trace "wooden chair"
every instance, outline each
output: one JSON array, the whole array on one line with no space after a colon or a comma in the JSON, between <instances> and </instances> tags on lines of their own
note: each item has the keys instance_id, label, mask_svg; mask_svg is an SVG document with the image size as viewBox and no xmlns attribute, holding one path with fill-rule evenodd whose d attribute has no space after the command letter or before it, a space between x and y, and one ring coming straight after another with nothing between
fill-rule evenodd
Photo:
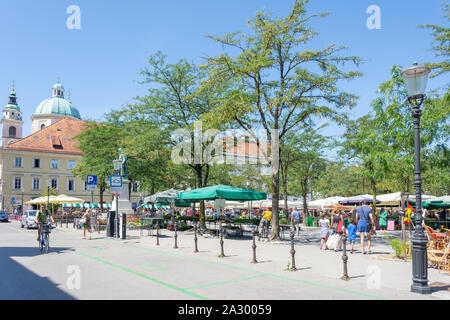
<instances>
[{"instance_id":1,"label":"wooden chair","mask_svg":"<svg viewBox=\"0 0 450 320\"><path fill-rule=\"evenodd\" d=\"M442 271L447 272L450 276L450 243L447 243L447 245L445 249L441 250L436 250L432 249L427 251L428 261L429 259L430 264L432 264L436 265L439 273Z\"/></svg>"}]
</instances>

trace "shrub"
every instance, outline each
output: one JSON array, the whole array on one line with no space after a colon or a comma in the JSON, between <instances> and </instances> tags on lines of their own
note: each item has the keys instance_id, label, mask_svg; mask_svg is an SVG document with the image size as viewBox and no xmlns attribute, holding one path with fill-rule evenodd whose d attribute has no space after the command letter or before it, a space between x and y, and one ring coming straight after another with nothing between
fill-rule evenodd
<instances>
[{"instance_id":1,"label":"shrub","mask_svg":"<svg viewBox=\"0 0 450 320\"><path fill-rule=\"evenodd\" d=\"M396 257L403 259L405 259L407 255L407 250L410 246L410 242L403 242L401 239L397 238L393 238L392 236L388 236L385 232L383 235L385 235L388 242L390 244L392 248L395 252Z\"/></svg>"}]
</instances>

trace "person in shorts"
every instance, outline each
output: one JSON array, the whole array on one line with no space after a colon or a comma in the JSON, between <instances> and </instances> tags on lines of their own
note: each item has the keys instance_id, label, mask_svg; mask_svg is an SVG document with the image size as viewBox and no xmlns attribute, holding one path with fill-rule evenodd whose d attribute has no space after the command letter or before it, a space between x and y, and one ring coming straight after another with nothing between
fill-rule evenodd
<instances>
[{"instance_id":1,"label":"person in shorts","mask_svg":"<svg viewBox=\"0 0 450 320\"><path fill-rule=\"evenodd\" d=\"M268 237L269 228L269 224L271 220L272 216L272 212L268 210L269 211L264 211L263 216L259 225L259 237L261 237L264 229L265 231L265 237Z\"/></svg>"},{"instance_id":2,"label":"person in shorts","mask_svg":"<svg viewBox=\"0 0 450 320\"><path fill-rule=\"evenodd\" d=\"M364 201L362 207L360 207L356 210L357 228L361 235L361 249L364 255L367 253L372 254L371 247L371 242L370 225L375 227L374 219L372 214L372 210L367 206L367 201ZM368 252L365 251L364 242L364 237L367 236L368 242Z\"/></svg>"},{"instance_id":3,"label":"person in shorts","mask_svg":"<svg viewBox=\"0 0 450 320\"><path fill-rule=\"evenodd\" d=\"M301 215L297 208L294 208L291 215L291 222L293 231L294 233L297 227L298 232L298 234L301 229L300 225L301 223Z\"/></svg>"},{"instance_id":4,"label":"person in shorts","mask_svg":"<svg viewBox=\"0 0 450 320\"><path fill-rule=\"evenodd\" d=\"M354 245L356 241L356 236L357 228L353 219L351 219L349 224L347 228L349 242L350 244L350 253L353 254L354 249Z\"/></svg>"}]
</instances>

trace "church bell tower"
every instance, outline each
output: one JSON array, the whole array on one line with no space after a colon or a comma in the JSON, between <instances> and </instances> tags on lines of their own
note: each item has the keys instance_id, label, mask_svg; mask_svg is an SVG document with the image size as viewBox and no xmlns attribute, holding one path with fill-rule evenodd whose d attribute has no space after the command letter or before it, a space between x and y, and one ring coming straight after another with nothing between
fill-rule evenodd
<instances>
[{"instance_id":1,"label":"church bell tower","mask_svg":"<svg viewBox=\"0 0 450 320\"><path fill-rule=\"evenodd\" d=\"M8 104L5 107L3 111L3 116L1 120L1 133L2 131L1 140L1 147L4 148L9 144L18 140L22 139L22 131L23 125L22 114L18 105L17 104L17 99L14 82L12 86L12 91L10 92Z\"/></svg>"}]
</instances>

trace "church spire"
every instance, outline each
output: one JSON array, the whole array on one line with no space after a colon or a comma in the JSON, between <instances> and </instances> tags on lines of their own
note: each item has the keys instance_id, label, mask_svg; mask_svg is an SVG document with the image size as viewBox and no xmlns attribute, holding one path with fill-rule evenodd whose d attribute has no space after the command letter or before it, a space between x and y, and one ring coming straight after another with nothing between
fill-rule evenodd
<instances>
[{"instance_id":1,"label":"church spire","mask_svg":"<svg viewBox=\"0 0 450 320\"><path fill-rule=\"evenodd\" d=\"M9 101L7 105L4 107L7 109L11 109L19 111L21 110L17 104L17 98L15 90L15 84L13 80L12 85L12 89L9 95Z\"/></svg>"}]
</instances>

